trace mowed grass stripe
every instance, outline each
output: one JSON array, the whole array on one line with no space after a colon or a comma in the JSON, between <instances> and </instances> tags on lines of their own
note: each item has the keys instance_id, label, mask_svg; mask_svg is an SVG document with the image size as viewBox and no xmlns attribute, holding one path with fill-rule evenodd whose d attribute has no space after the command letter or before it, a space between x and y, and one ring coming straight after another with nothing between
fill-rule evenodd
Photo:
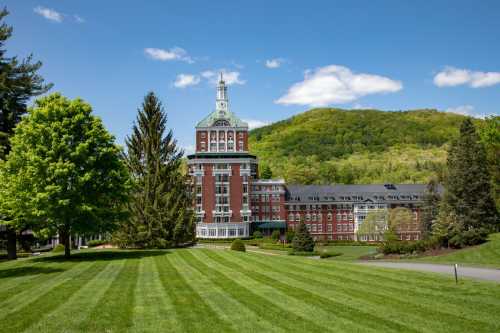
<instances>
[{"instance_id":1,"label":"mowed grass stripe","mask_svg":"<svg viewBox=\"0 0 500 333\"><path fill-rule=\"evenodd\" d=\"M177 323L175 316L175 310L172 301L161 284L159 273L154 259L150 256L142 259L139 269L139 273L137 285L135 292L135 304L133 316L134 317L132 331L137 332L174 332L178 331L179 323Z\"/></svg>"},{"instance_id":2,"label":"mowed grass stripe","mask_svg":"<svg viewBox=\"0 0 500 333\"><path fill-rule=\"evenodd\" d=\"M236 331L243 332L255 331L262 332L285 332L285 331L266 320L227 293L221 288L215 284L203 274L189 265L184 259L179 256L172 256L171 261L178 271L182 271L187 283L191 285L194 289L220 317L229 322L231 322Z\"/></svg>"},{"instance_id":3,"label":"mowed grass stripe","mask_svg":"<svg viewBox=\"0 0 500 333\"><path fill-rule=\"evenodd\" d=\"M261 267L273 268L290 277L294 277L296 273L304 274L308 281L312 281L316 284L320 284L327 288L334 288L342 286L342 290L352 297L359 297L370 300L384 299L387 297L391 300L401 303L406 308L411 308L410 315L418 314L426 318L440 316L441 319L447 318L451 321L464 321L481 325L481 322L493 324L497 324L496 314L500 311L500 307L467 302L466 297L445 300L443 296L434 295L431 291L424 293L419 290L418 282L414 283L410 280L405 285L395 286L391 283L384 282L384 279L368 279L364 276L359 274L355 276L341 268L333 267L328 271L316 271L313 266L304 267L281 261L270 261L258 256L251 255L244 258L246 262L250 261ZM401 308L394 301L391 305L396 309ZM489 316L481 318L484 314L489 314Z\"/></svg>"},{"instance_id":4,"label":"mowed grass stripe","mask_svg":"<svg viewBox=\"0 0 500 333\"><path fill-rule=\"evenodd\" d=\"M7 315L20 309L38 298L43 296L48 293L54 288L75 276L77 276L91 267L93 263L89 262L75 264L71 265L70 264L68 269L60 273L56 273L44 277L41 281L37 281L24 290L20 290L15 294L11 293L18 288L12 288L6 298L0 302L0 309L6 309L6 311L0 311L0 320Z\"/></svg>"},{"instance_id":5,"label":"mowed grass stripe","mask_svg":"<svg viewBox=\"0 0 500 333\"><path fill-rule=\"evenodd\" d=\"M234 261L229 261L221 255L221 251L207 251L204 252L212 259L229 268L237 269L246 275L264 284L268 284L290 296L304 301L305 302L331 312L333 316L344 318L355 318L358 323L368 328L379 329L401 332L401 331L410 332L417 332L410 327L402 323L374 315L371 313L361 311L352 305L348 305L347 299L341 302L330 299L304 289L298 283L285 283L279 280L280 278L285 279L287 275L282 275L276 278L271 277L263 273L258 272L255 265L252 270L247 269ZM239 254L231 253L230 255L234 256Z\"/></svg>"},{"instance_id":6,"label":"mowed grass stripe","mask_svg":"<svg viewBox=\"0 0 500 333\"><path fill-rule=\"evenodd\" d=\"M230 295L251 310L263 318L288 331L319 332L323 332L328 331L327 327L319 326L314 322L303 316L300 316L295 313L287 310L285 302L282 307L269 301L262 296L249 290L246 285L241 284L242 279L232 279L228 277L228 273L225 269L224 273L209 266L201 259L193 254L200 254L202 250L197 251L180 251L179 253L185 260L190 265L204 275ZM252 285L252 289L269 288L275 288L271 285L256 286ZM277 302L283 301L277 298Z\"/></svg>"},{"instance_id":7,"label":"mowed grass stripe","mask_svg":"<svg viewBox=\"0 0 500 333\"><path fill-rule=\"evenodd\" d=\"M17 263L17 265L11 265L6 269L2 266L0 272L1 277L0 280L0 308L4 307L2 300L7 300L15 296L16 298L20 296L20 294L27 293L33 288L37 289L45 283L48 282L52 282L53 278L66 271L70 270L78 264L77 262L56 263L52 262L43 263L41 262L30 265L26 265L28 260Z\"/></svg>"},{"instance_id":8,"label":"mowed grass stripe","mask_svg":"<svg viewBox=\"0 0 500 333\"><path fill-rule=\"evenodd\" d=\"M342 318L335 318L330 312L311 305L300 300L289 296L275 288L271 285L263 284L249 277L244 273L234 269L230 269L209 258L202 250L189 251L195 257L204 263L212 270L220 272L230 280L238 282L240 286L246 289L245 293L250 292L262 298L274 308L280 309L277 314L289 312L296 317L289 316L292 318L302 318L318 326L323 326L317 330L343 331L350 330L359 330L363 328L367 331L365 327L358 326L355 321ZM276 322L276 318L270 317L266 319L272 322ZM303 324L301 323L298 328L302 329ZM286 330L291 330L287 326ZM235 292L239 291L236 288Z\"/></svg>"},{"instance_id":9,"label":"mowed grass stripe","mask_svg":"<svg viewBox=\"0 0 500 333\"><path fill-rule=\"evenodd\" d=\"M67 295L68 301L54 311L45 313L42 319L37 323L24 332L70 332L75 330L78 326L87 321L87 316L94 308L105 292L114 281L121 271L124 266L125 261L121 260L111 262L98 273L87 283L75 293L71 295Z\"/></svg>"},{"instance_id":10,"label":"mowed grass stripe","mask_svg":"<svg viewBox=\"0 0 500 333\"><path fill-rule=\"evenodd\" d=\"M409 271L400 271L388 269L382 269L371 267L361 267L357 265L333 262L323 263L308 259L302 258L294 258L297 260L292 260L281 260L276 262L283 265L287 265L291 269L303 269L307 268L320 274L335 274L336 271L344 277L366 282L370 286L384 288L391 286L395 292L407 291L423 297L429 297L440 296L440 299L445 303L459 304L463 302L474 304L474 308L480 311L487 311L493 307L500 308L500 292L491 294L491 288L487 287L488 282L468 281L462 281L459 286L455 285L455 280L434 273L434 279L431 286L427 281L432 274ZM393 278L396 273L399 278ZM488 290L487 294L481 291ZM406 276L406 278L400 278L400 276ZM424 279L421 278L425 275Z\"/></svg>"},{"instance_id":11,"label":"mowed grass stripe","mask_svg":"<svg viewBox=\"0 0 500 333\"><path fill-rule=\"evenodd\" d=\"M181 271L178 271L172 264L170 260L170 256L175 256L181 249L170 254L154 258L156 263L162 285L173 305L175 310L175 319L178 324L177 331L192 332L207 332L211 331L226 332L233 332L231 324L220 318L217 313L212 310L201 296L188 284Z\"/></svg>"},{"instance_id":12,"label":"mowed grass stripe","mask_svg":"<svg viewBox=\"0 0 500 333\"><path fill-rule=\"evenodd\" d=\"M439 331L455 331L459 328L467 328L471 330L491 331L499 328L494 316L488 316L489 321L463 316L471 309L463 305L454 313L447 313L440 310L447 305L440 302L434 297L428 301L426 298L412 298L387 292L387 288L372 287L355 280L344 281L340 276L335 279L329 279L298 268L293 269L287 268L283 269L279 263L268 264L260 261L255 262L251 256L237 257L219 253L227 259L239 264L245 264L250 270L264 270L263 274L283 277L284 281L290 279L301 283L301 288L332 298L349 300L353 307L362 307L371 313L379 313L392 320L397 321L432 332ZM422 306L425 302L428 306Z\"/></svg>"},{"instance_id":13,"label":"mowed grass stripe","mask_svg":"<svg viewBox=\"0 0 500 333\"><path fill-rule=\"evenodd\" d=\"M132 326L135 289L137 284L138 270L140 259L131 259L123 259L125 262L119 273L100 298L99 301L88 315L84 322L79 323L75 330L81 332L123 332L129 330Z\"/></svg>"},{"instance_id":14,"label":"mowed grass stripe","mask_svg":"<svg viewBox=\"0 0 500 333\"><path fill-rule=\"evenodd\" d=\"M42 289L37 289L38 293L34 291L30 293L32 301L22 307L12 311L6 310L7 315L1 320L3 332L20 332L37 323L41 318L39 311L41 308L47 313L65 305L70 296L75 293L87 283L93 279L97 273L105 267L108 263L100 262L96 262L77 268L85 268L81 270L74 269L69 271L74 274L67 274L64 279L55 278L57 282L50 285L48 291L44 293Z\"/></svg>"}]
</instances>

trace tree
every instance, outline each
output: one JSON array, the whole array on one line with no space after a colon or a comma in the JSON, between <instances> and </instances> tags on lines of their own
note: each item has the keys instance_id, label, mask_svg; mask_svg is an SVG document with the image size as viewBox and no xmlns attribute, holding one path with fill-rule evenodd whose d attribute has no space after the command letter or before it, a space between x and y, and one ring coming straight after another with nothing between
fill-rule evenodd
<instances>
[{"instance_id":1,"label":"tree","mask_svg":"<svg viewBox=\"0 0 500 333\"><path fill-rule=\"evenodd\" d=\"M295 252L312 252L314 249L314 241L309 232L303 220L301 220L296 230L295 235L292 242L292 247Z\"/></svg>"},{"instance_id":2,"label":"tree","mask_svg":"<svg viewBox=\"0 0 500 333\"><path fill-rule=\"evenodd\" d=\"M264 165L261 172L260 177L262 179L271 179L273 176L271 168L267 165Z\"/></svg>"},{"instance_id":3,"label":"tree","mask_svg":"<svg viewBox=\"0 0 500 333\"><path fill-rule=\"evenodd\" d=\"M423 203L421 211L421 222L423 235L423 239L428 239L432 232L432 227L437 220L439 212L439 206L441 197L438 191L438 184L435 179L431 179L428 184L423 198Z\"/></svg>"},{"instance_id":4,"label":"tree","mask_svg":"<svg viewBox=\"0 0 500 333\"><path fill-rule=\"evenodd\" d=\"M172 130L167 130L167 116L160 102L154 93L150 92L145 96L142 106L138 111L137 120L133 127L133 134L126 138L127 152L125 156L126 164L133 179L134 185L133 194L129 206L131 217L129 221L115 236L123 246L158 248L164 248L181 244L193 240L194 234L193 215L187 177L181 173L181 165L183 152L177 148L177 143L173 136Z\"/></svg>"},{"instance_id":5,"label":"tree","mask_svg":"<svg viewBox=\"0 0 500 333\"><path fill-rule=\"evenodd\" d=\"M13 28L2 21L10 13L4 8L0 13L0 122L0 160L5 160L11 149L11 145L9 139L13 134L14 128L21 118L27 111L27 103L30 98L44 93L52 87L52 84L44 84L43 78L37 73L42 65L41 62L32 62L32 54L25 59L21 60L16 57L6 57L5 43L12 35ZM7 228L8 250L8 259L16 259L16 232L19 233L23 230L13 229L13 225L9 224ZM4 219L9 219L9 217L4 217Z\"/></svg>"},{"instance_id":6,"label":"tree","mask_svg":"<svg viewBox=\"0 0 500 333\"><path fill-rule=\"evenodd\" d=\"M6 163L2 168L6 187L2 194L2 208L12 219L3 221L17 228L28 226L36 230L46 228L58 234L65 248L65 256L70 257L70 235L74 233L102 233L112 230L125 216L124 204L127 199L129 178L127 171L120 157L120 150L114 143L114 137L107 132L100 119L92 115L91 106L80 99L70 100L57 93L37 100L34 107L29 110L28 116L23 118L16 128L15 135L11 138L12 150Z\"/></svg>"},{"instance_id":7,"label":"tree","mask_svg":"<svg viewBox=\"0 0 500 333\"><path fill-rule=\"evenodd\" d=\"M485 240L488 233L499 229L499 218L492 195L489 170L485 150L471 120L467 118L461 125L459 138L453 141L449 150L447 163L448 171L442 209L444 213L440 215L442 219L439 231L448 230L443 242L455 247L460 247L477 244ZM447 228L442 228L444 223ZM453 221L450 226L449 221Z\"/></svg>"},{"instance_id":8,"label":"tree","mask_svg":"<svg viewBox=\"0 0 500 333\"><path fill-rule=\"evenodd\" d=\"M365 219L359 227L357 231L358 240L366 235L368 240L371 238L375 240L382 240L383 236L387 229L387 219L388 221L387 212L385 209L378 209L368 213Z\"/></svg>"},{"instance_id":9,"label":"tree","mask_svg":"<svg viewBox=\"0 0 500 333\"><path fill-rule=\"evenodd\" d=\"M404 228L414 222L414 217L412 212L410 209L403 207L397 207L389 210L388 219L388 226L386 231L384 235L384 240L387 242L393 241L398 239L398 233Z\"/></svg>"},{"instance_id":10,"label":"tree","mask_svg":"<svg viewBox=\"0 0 500 333\"><path fill-rule=\"evenodd\" d=\"M492 190L497 209L500 210L500 116L492 116L485 119L484 125L481 129L480 134L481 139L486 151L486 156L491 177L491 182Z\"/></svg>"}]
</instances>

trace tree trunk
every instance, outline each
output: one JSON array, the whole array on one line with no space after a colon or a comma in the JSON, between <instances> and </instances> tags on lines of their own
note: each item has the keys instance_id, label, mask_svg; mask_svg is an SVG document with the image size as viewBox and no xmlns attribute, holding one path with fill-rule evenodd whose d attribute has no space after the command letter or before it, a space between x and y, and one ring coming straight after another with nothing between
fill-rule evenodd
<instances>
[{"instance_id":1,"label":"tree trunk","mask_svg":"<svg viewBox=\"0 0 500 333\"><path fill-rule=\"evenodd\" d=\"M60 241L64 246L64 255L66 259L69 259L70 257L71 246L70 237L70 233L69 231L65 229L61 229L59 233Z\"/></svg>"},{"instance_id":2,"label":"tree trunk","mask_svg":"<svg viewBox=\"0 0 500 333\"><path fill-rule=\"evenodd\" d=\"M16 233L12 228L8 227L7 228L7 244L8 260L13 260L17 259L17 241L16 243L17 238Z\"/></svg>"}]
</instances>

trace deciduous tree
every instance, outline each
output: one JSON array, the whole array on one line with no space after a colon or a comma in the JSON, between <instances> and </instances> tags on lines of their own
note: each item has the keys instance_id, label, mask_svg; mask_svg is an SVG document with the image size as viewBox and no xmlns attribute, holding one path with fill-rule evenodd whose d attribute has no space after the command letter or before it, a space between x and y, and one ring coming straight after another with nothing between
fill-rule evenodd
<instances>
[{"instance_id":1,"label":"deciduous tree","mask_svg":"<svg viewBox=\"0 0 500 333\"><path fill-rule=\"evenodd\" d=\"M114 143L114 138L105 129L100 119L92 115L91 106L80 99L70 100L57 93L37 100L27 116L23 118L15 130L15 134L11 139L12 149L8 159L2 168L3 184L7 184L2 192L2 208L10 218L3 221L17 228L27 226L36 229L46 228L58 233L60 239L65 246L65 256L70 257L70 237L71 233L102 232L110 231L125 217L124 204L127 198L129 180L127 171L120 157L120 150Z\"/></svg>"}]
</instances>

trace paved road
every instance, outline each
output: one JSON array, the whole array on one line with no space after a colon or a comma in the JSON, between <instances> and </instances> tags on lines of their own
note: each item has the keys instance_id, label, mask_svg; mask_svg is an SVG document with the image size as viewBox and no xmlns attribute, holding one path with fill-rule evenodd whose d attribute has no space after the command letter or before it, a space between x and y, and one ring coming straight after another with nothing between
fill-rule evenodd
<instances>
[{"instance_id":1,"label":"paved road","mask_svg":"<svg viewBox=\"0 0 500 333\"><path fill-rule=\"evenodd\" d=\"M416 263L394 262L385 262L363 261L360 264L389 268L393 268L415 270L446 274L453 276L454 272L453 265L436 264ZM458 277L465 277L486 280L500 282L500 270L495 269L468 267L459 265L458 268Z\"/></svg>"}]
</instances>

